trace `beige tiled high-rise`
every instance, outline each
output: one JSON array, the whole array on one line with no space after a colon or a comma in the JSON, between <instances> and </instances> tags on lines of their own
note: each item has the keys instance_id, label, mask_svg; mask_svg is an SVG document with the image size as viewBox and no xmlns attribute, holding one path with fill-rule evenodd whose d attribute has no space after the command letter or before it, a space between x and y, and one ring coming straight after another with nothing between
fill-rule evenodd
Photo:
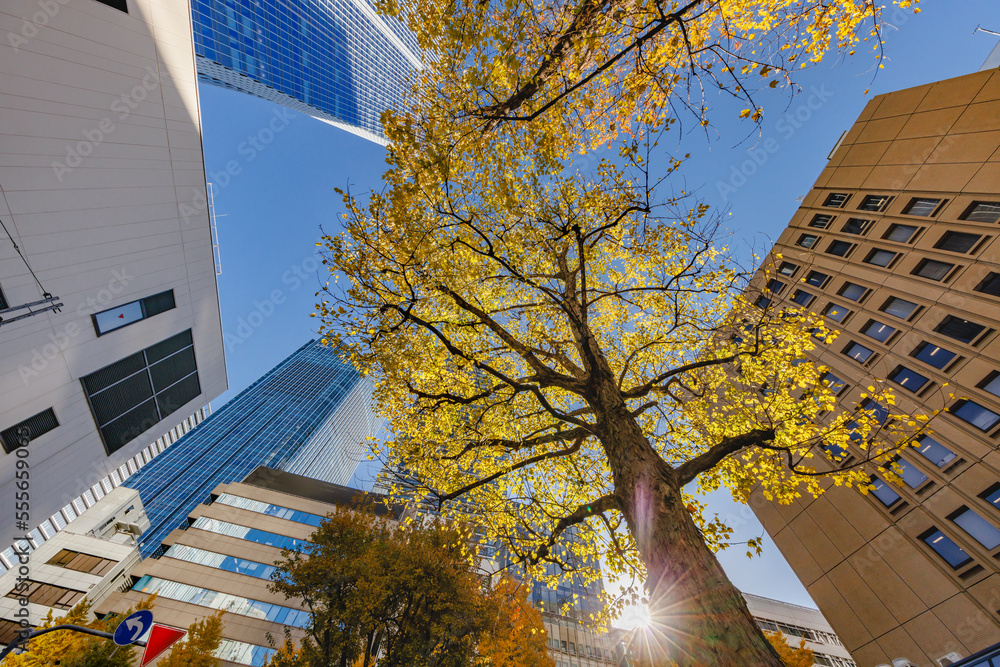
<instances>
[{"instance_id":1,"label":"beige tiled high-rise","mask_svg":"<svg viewBox=\"0 0 1000 667\"><path fill-rule=\"evenodd\" d=\"M932 421L933 435L902 454L904 485L886 485L871 468L875 490L866 496L854 490L834 487L818 499L805 498L788 507L769 503L757 494L750 504L860 667L870 667L904 657L922 666L936 667L1000 641L1000 296L1000 70L993 69L875 97L844 137L777 243L755 283L773 307L801 306L825 315L841 336L813 353L846 386L838 397L843 407L854 407L873 378L884 379L899 397L902 410L927 413L944 408Z\"/></svg>"}]
</instances>

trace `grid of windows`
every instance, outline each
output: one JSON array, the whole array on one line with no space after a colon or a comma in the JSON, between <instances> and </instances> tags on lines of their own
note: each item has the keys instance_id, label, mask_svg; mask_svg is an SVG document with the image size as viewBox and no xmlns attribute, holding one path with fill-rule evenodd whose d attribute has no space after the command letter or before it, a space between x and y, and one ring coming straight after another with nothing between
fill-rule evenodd
<instances>
[{"instance_id":1,"label":"grid of windows","mask_svg":"<svg viewBox=\"0 0 1000 667\"><path fill-rule=\"evenodd\" d=\"M81 379L82 384L103 442L109 454L115 452L201 394L191 330L188 330L88 375Z\"/></svg>"},{"instance_id":2,"label":"grid of windows","mask_svg":"<svg viewBox=\"0 0 1000 667\"><path fill-rule=\"evenodd\" d=\"M396 19L380 17L366 0L307 0L295 3L263 3L252 0L193 0L192 5L193 31L200 81L280 101L278 96L285 96L304 112L362 130L357 133L370 138L382 136L381 115L384 110L401 108L408 79L420 62L419 48L410 32Z\"/></svg>"},{"instance_id":3,"label":"grid of windows","mask_svg":"<svg viewBox=\"0 0 1000 667\"><path fill-rule=\"evenodd\" d=\"M299 551L308 545L308 541L227 522L207 517L199 517L191 524L192 528L198 529L217 534L224 535L267 546Z\"/></svg>"},{"instance_id":4,"label":"grid of windows","mask_svg":"<svg viewBox=\"0 0 1000 667\"><path fill-rule=\"evenodd\" d=\"M306 627L309 620L309 612L219 592L145 575L131 589L135 591L150 594L156 594L162 598L206 607L227 612L282 624L298 628Z\"/></svg>"},{"instance_id":5,"label":"grid of windows","mask_svg":"<svg viewBox=\"0 0 1000 667\"><path fill-rule=\"evenodd\" d=\"M63 549L50 560L46 564L95 575L103 576L115 567L116 561L67 549Z\"/></svg>"},{"instance_id":6,"label":"grid of windows","mask_svg":"<svg viewBox=\"0 0 1000 667\"><path fill-rule=\"evenodd\" d=\"M187 523L187 517L197 505L207 500L217 485L241 480L259 466L267 466L337 484L348 483L368 441L381 428L371 408L371 383L363 378L333 350L314 340L299 349L132 476L128 485L141 493L151 525L139 540L141 553L148 557L171 531Z\"/></svg>"}]
</instances>

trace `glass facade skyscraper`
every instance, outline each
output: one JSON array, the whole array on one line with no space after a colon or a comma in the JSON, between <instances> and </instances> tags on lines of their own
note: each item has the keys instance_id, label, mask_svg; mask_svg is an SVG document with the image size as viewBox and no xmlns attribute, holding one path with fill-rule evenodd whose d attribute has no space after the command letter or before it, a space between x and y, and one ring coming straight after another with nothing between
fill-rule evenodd
<instances>
[{"instance_id":1,"label":"glass facade skyscraper","mask_svg":"<svg viewBox=\"0 0 1000 667\"><path fill-rule=\"evenodd\" d=\"M292 354L128 479L125 485L139 491L152 527L139 539L142 556L150 555L170 532L187 523L187 517L197 505L207 500L216 485L240 481L260 465L340 485L348 482L365 451L367 438L376 435L379 425L371 406L371 384L333 350L313 340Z\"/></svg>"},{"instance_id":2,"label":"glass facade skyscraper","mask_svg":"<svg viewBox=\"0 0 1000 667\"><path fill-rule=\"evenodd\" d=\"M373 141L385 144L379 115L386 109L400 106L408 75L421 67L420 52L413 35L398 20L379 16L367 0L191 0L195 47L199 80L267 99L302 112Z\"/></svg>"}]
</instances>

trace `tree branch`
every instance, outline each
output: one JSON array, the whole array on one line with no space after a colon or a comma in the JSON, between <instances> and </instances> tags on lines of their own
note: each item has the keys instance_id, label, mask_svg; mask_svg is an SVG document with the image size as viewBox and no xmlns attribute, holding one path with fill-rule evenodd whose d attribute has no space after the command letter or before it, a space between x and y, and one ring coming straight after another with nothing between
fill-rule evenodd
<instances>
[{"instance_id":1,"label":"tree branch","mask_svg":"<svg viewBox=\"0 0 1000 667\"><path fill-rule=\"evenodd\" d=\"M747 447L758 445L772 440L775 436L775 429L758 429L742 435L727 438L707 451L680 465L674 469L681 487L695 479L700 473L713 468L726 457Z\"/></svg>"}]
</instances>

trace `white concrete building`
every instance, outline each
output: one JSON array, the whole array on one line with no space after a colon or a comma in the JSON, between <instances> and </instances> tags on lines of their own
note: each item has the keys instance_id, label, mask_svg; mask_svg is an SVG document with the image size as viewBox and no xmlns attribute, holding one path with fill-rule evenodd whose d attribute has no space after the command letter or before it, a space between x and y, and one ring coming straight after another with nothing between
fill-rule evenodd
<instances>
[{"instance_id":1,"label":"white concrete building","mask_svg":"<svg viewBox=\"0 0 1000 667\"><path fill-rule=\"evenodd\" d=\"M188 0L3 0L0 11L0 281L0 546L31 530L36 544L76 514L72 501L110 491L101 481L130 472L142 450L198 411L227 388L211 226L207 205L190 11ZM28 518L15 514L15 471L18 460L27 461L29 502ZM28 456L21 459L14 451L26 441Z\"/></svg>"},{"instance_id":2,"label":"white concrete building","mask_svg":"<svg viewBox=\"0 0 1000 667\"><path fill-rule=\"evenodd\" d=\"M851 657L821 612L805 607L749 594L743 593L750 612L762 629L773 632L780 631L791 646L797 648L804 639L806 647L814 651L815 657L815 665L826 667L856 667Z\"/></svg>"},{"instance_id":3,"label":"white concrete building","mask_svg":"<svg viewBox=\"0 0 1000 667\"><path fill-rule=\"evenodd\" d=\"M65 529L30 553L21 563L0 576L0 644L6 645L15 638L24 620L31 626L37 626L50 611L57 619L86 597L94 607L120 588L132 586L130 574L141 559L135 538L149 526L138 492L120 486L107 495L85 514L69 524ZM21 597L28 599L26 606L21 603Z\"/></svg>"}]
</instances>

